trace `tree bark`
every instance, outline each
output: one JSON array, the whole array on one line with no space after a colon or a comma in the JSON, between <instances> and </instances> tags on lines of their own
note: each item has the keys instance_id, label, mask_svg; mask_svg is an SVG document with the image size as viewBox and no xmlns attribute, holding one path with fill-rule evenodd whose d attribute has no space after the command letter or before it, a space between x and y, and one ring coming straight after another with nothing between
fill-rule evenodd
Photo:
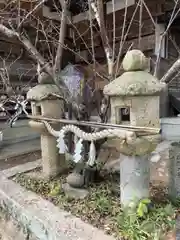
<instances>
[{"instance_id":1,"label":"tree bark","mask_svg":"<svg viewBox=\"0 0 180 240\"><path fill-rule=\"evenodd\" d=\"M62 4L61 2L62 11L61 22L61 24L59 32L59 37L58 46L55 59L54 69L55 75L59 73L61 69L61 65L62 59L63 49L65 38L67 24L67 20L68 8L66 0L64 0Z\"/></svg>"},{"instance_id":2,"label":"tree bark","mask_svg":"<svg viewBox=\"0 0 180 240\"><path fill-rule=\"evenodd\" d=\"M95 17L100 29L100 33L104 49L106 56L108 66L108 70L109 78L112 79L113 73L113 64L114 66L113 59L113 55L111 46L110 46L108 37L105 25L105 19L104 4L102 0L97 0L97 8L95 1L93 1L89 0L91 1L91 6L95 14Z\"/></svg>"},{"instance_id":3,"label":"tree bark","mask_svg":"<svg viewBox=\"0 0 180 240\"><path fill-rule=\"evenodd\" d=\"M180 69L180 57L171 67L163 77L162 77L160 81L162 82L169 83L172 79L177 73Z\"/></svg>"}]
</instances>

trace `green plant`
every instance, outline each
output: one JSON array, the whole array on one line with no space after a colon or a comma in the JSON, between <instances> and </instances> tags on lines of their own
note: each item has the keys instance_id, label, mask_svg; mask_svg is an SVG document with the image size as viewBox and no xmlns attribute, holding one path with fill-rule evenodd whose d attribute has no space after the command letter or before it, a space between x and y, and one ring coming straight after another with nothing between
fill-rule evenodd
<instances>
[{"instance_id":1,"label":"green plant","mask_svg":"<svg viewBox=\"0 0 180 240\"><path fill-rule=\"evenodd\" d=\"M52 196L58 196L61 192L61 188L60 184L56 185L58 184L52 184L49 195Z\"/></svg>"},{"instance_id":2,"label":"green plant","mask_svg":"<svg viewBox=\"0 0 180 240\"><path fill-rule=\"evenodd\" d=\"M151 200L149 199L142 199L139 203L137 209L137 214L140 218L141 217L145 216L148 212L148 207L151 202Z\"/></svg>"},{"instance_id":3,"label":"green plant","mask_svg":"<svg viewBox=\"0 0 180 240\"><path fill-rule=\"evenodd\" d=\"M175 224L174 215L174 209L171 204L169 204L163 207L156 205L151 211L147 208L151 201L147 199L144 199L140 201L140 202L137 206L137 207L130 211L127 209L122 212L116 217L117 227L120 230L121 236L131 240L160 240L164 233L174 228Z\"/></svg>"},{"instance_id":4,"label":"green plant","mask_svg":"<svg viewBox=\"0 0 180 240\"><path fill-rule=\"evenodd\" d=\"M104 195L97 197L95 201L96 209L102 214L107 214L111 212L112 203L111 203L110 199L106 196L102 196Z\"/></svg>"}]
</instances>

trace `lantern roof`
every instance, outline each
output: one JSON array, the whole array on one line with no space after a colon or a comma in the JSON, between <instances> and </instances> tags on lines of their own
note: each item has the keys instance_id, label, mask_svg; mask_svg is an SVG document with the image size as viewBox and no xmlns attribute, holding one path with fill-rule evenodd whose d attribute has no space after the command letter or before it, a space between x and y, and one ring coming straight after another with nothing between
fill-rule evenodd
<instances>
[{"instance_id":1,"label":"lantern roof","mask_svg":"<svg viewBox=\"0 0 180 240\"><path fill-rule=\"evenodd\" d=\"M158 79L146 71L147 65L147 60L144 54L139 50L132 50L127 52L122 63L123 68L125 72L120 76L114 80L104 87L104 94L110 96L143 96L160 95L161 90L165 87L165 84L160 82Z\"/></svg>"}]
</instances>

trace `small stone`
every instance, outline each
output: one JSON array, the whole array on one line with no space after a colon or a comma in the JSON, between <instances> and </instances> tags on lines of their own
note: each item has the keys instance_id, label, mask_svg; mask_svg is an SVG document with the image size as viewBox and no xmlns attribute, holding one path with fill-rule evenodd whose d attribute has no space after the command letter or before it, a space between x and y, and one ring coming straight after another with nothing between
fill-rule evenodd
<instances>
[{"instance_id":1,"label":"small stone","mask_svg":"<svg viewBox=\"0 0 180 240\"><path fill-rule=\"evenodd\" d=\"M132 51L128 51L125 56L123 60L122 66L123 64L123 69L126 71L133 71L142 70L140 71L146 70L147 66L147 61L145 55L139 50L130 50Z\"/></svg>"},{"instance_id":2,"label":"small stone","mask_svg":"<svg viewBox=\"0 0 180 240\"><path fill-rule=\"evenodd\" d=\"M80 189L71 187L68 183L66 183L62 185L62 189L63 189L66 196L70 198L77 199L83 199L87 196L89 192L85 189L80 188L82 189Z\"/></svg>"},{"instance_id":3,"label":"small stone","mask_svg":"<svg viewBox=\"0 0 180 240\"><path fill-rule=\"evenodd\" d=\"M84 184L84 177L80 174L76 173L72 172L74 173L69 174L67 178L66 179L67 182L71 187L76 188L82 188Z\"/></svg>"}]
</instances>

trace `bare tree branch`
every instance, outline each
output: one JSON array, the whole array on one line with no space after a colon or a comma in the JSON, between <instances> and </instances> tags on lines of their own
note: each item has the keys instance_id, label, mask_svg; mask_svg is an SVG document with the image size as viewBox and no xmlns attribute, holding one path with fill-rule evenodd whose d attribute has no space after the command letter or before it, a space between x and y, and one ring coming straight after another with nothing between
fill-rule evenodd
<instances>
[{"instance_id":1,"label":"bare tree branch","mask_svg":"<svg viewBox=\"0 0 180 240\"><path fill-rule=\"evenodd\" d=\"M100 30L101 38L103 43L105 54L106 52L106 56L108 67L109 78L111 79L113 75L113 68L114 64L112 60L113 60L113 54L111 46L110 46L108 37L105 25L104 12L103 0L97 0L97 8L95 2L91 0L91 6L95 14L96 19L98 23Z\"/></svg>"},{"instance_id":2,"label":"bare tree branch","mask_svg":"<svg viewBox=\"0 0 180 240\"><path fill-rule=\"evenodd\" d=\"M95 70L96 62L95 57L94 42L93 30L92 19L92 13L91 4L91 0L88 0L89 10L89 18L90 24L91 38L91 45L92 51L93 65L93 69L94 67L93 71L94 75L96 75L95 72L96 68Z\"/></svg>"},{"instance_id":3,"label":"bare tree branch","mask_svg":"<svg viewBox=\"0 0 180 240\"><path fill-rule=\"evenodd\" d=\"M171 67L167 72L161 79L160 81L162 82L169 83L176 74L180 69L180 57Z\"/></svg>"},{"instance_id":4,"label":"bare tree branch","mask_svg":"<svg viewBox=\"0 0 180 240\"><path fill-rule=\"evenodd\" d=\"M112 4L113 16L113 48L112 50L113 52L112 60L114 63L115 59L115 49L116 35L116 24L115 9L115 0L112 0Z\"/></svg>"},{"instance_id":5,"label":"bare tree branch","mask_svg":"<svg viewBox=\"0 0 180 240\"><path fill-rule=\"evenodd\" d=\"M32 13L36 11L41 5L43 5L46 0L42 0L29 12L28 12L26 16L22 18L24 19L19 23L18 28L20 28L23 23L28 17L32 15Z\"/></svg>"},{"instance_id":6,"label":"bare tree branch","mask_svg":"<svg viewBox=\"0 0 180 240\"><path fill-rule=\"evenodd\" d=\"M179 2L179 0L177 0L175 3L171 16L171 17L167 26L165 30L162 34L160 40L158 51L158 53L155 66L154 75L155 76L157 76L159 66L160 62L160 56L162 45L163 40L166 35L168 32L170 27L180 11L180 9L179 7L176 12L176 9Z\"/></svg>"},{"instance_id":7,"label":"bare tree branch","mask_svg":"<svg viewBox=\"0 0 180 240\"><path fill-rule=\"evenodd\" d=\"M68 0L64 0L62 4L62 2L61 0L62 5L61 3L62 10L61 23L61 24L59 32L59 42L56 54L55 62L54 66L54 70L55 74L59 72L61 69L61 63L63 51L63 47L65 38L67 23L68 7Z\"/></svg>"},{"instance_id":8,"label":"bare tree branch","mask_svg":"<svg viewBox=\"0 0 180 240\"><path fill-rule=\"evenodd\" d=\"M138 45L139 49L141 49L141 42L142 28L142 19L143 5L143 0L141 0L140 3L139 19L139 40L138 38L139 42Z\"/></svg>"},{"instance_id":9,"label":"bare tree branch","mask_svg":"<svg viewBox=\"0 0 180 240\"><path fill-rule=\"evenodd\" d=\"M27 38L22 35L21 35L15 31L8 28L1 24L0 25L0 32L9 38L15 38L19 39L19 40L23 45L36 62L40 62L39 63L44 70L52 77L52 73L51 68L50 66L37 50L33 45Z\"/></svg>"}]
</instances>

